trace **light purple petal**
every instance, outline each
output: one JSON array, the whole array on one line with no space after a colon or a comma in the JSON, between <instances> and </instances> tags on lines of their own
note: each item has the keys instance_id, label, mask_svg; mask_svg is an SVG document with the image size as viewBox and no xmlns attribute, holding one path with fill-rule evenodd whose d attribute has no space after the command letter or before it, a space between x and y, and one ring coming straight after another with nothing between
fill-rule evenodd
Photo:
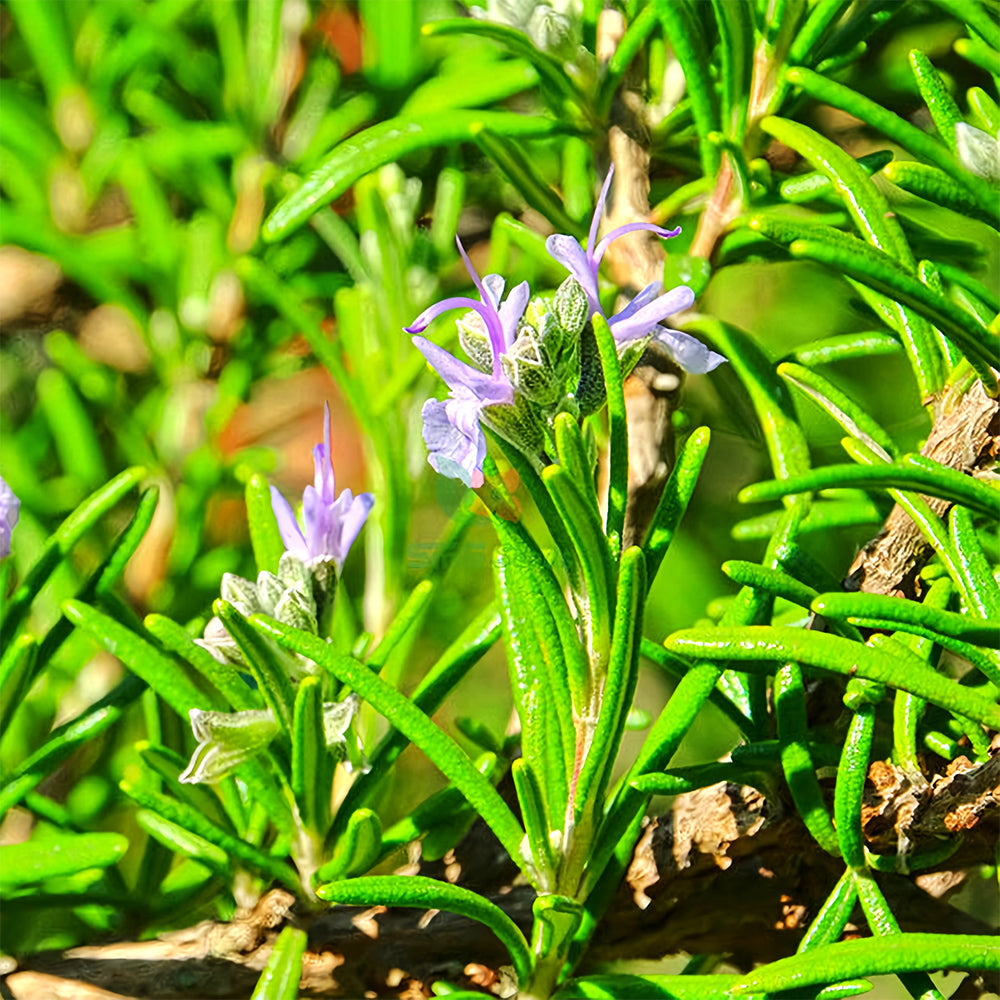
<instances>
[{"instance_id":1,"label":"light purple petal","mask_svg":"<svg viewBox=\"0 0 1000 1000\"><path fill-rule=\"evenodd\" d=\"M303 492L302 514L303 532L305 538L309 559L332 553L325 543L327 538L331 533L331 508L335 501L332 497L329 502L313 487L307 485Z\"/></svg>"},{"instance_id":2,"label":"light purple petal","mask_svg":"<svg viewBox=\"0 0 1000 1000\"><path fill-rule=\"evenodd\" d=\"M374 496L367 492L354 496L350 489L345 489L337 500L332 511L333 530L328 551L332 553L339 572L351 548L362 528L374 504Z\"/></svg>"},{"instance_id":3,"label":"light purple petal","mask_svg":"<svg viewBox=\"0 0 1000 1000\"><path fill-rule=\"evenodd\" d=\"M618 322L627 319L656 299L662 290L662 283L658 281L649 284L632 299L623 309L616 313L610 322Z\"/></svg>"},{"instance_id":4,"label":"light purple petal","mask_svg":"<svg viewBox=\"0 0 1000 1000\"><path fill-rule=\"evenodd\" d=\"M553 234L546 239L546 251L567 269L580 284L587 295L592 311L600 311L596 271L589 256L572 236L561 234Z\"/></svg>"},{"instance_id":5,"label":"light purple petal","mask_svg":"<svg viewBox=\"0 0 1000 1000\"><path fill-rule=\"evenodd\" d=\"M457 478L470 487L480 487L484 481L482 466L486 453L486 440L479 423L480 402L473 397L462 395L443 401L432 399L426 402L422 410L424 440L428 449L428 461L439 473L452 478Z\"/></svg>"},{"instance_id":6,"label":"light purple petal","mask_svg":"<svg viewBox=\"0 0 1000 1000\"><path fill-rule=\"evenodd\" d=\"M612 162L605 178L593 215L587 243L587 256L594 258L596 237L605 206L611 182L614 175L615 167Z\"/></svg>"},{"instance_id":7,"label":"light purple petal","mask_svg":"<svg viewBox=\"0 0 1000 1000\"><path fill-rule=\"evenodd\" d=\"M310 556L307 544L290 505L284 497L275 487L271 485L271 506L276 519L281 537L287 550L306 562Z\"/></svg>"},{"instance_id":8,"label":"light purple petal","mask_svg":"<svg viewBox=\"0 0 1000 1000\"><path fill-rule=\"evenodd\" d=\"M505 346L505 352L511 348L517 336L517 327L530 298L530 290L528 282L524 281L511 290L506 300L499 308L499 316L502 324Z\"/></svg>"},{"instance_id":9,"label":"light purple petal","mask_svg":"<svg viewBox=\"0 0 1000 1000\"><path fill-rule=\"evenodd\" d=\"M456 234L455 240L459 253L468 273L480 295L482 301L486 303L490 301L488 294L482 281L473 267L469 258L460 239Z\"/></svg>"},{"instance_id":10,"label":"light purple petal","mask_svg":"<svg viewBox=\"0 0 1000 1000\"><path fill-rule=\"evenodd\" d=\"M20 501L5 481L0 476L0 558L7 556L10 552L12 531L18 522Z\"/></svg>"},{"instance_id":11,"label":"light purple petal","mask_svg":"<svg viewBox=\"0 0 1000 1000\"><path fill-rule=\"evenodd\" d=\"M499 308L505 286L505 280L500 274L491 274L483 277L482 281L482 285L488 298L483 301L488 301L495 310Z\"/></svg>"},{"instance_id":12,"label":"light purple petal","mask_svg":"<svg viewBox=\"0 0 1000 1000\"><path fill-rule=\"evenodd\" d=\"M650 231L663 238L673 237L679 235L681 231L680 226L672 231L648 222L634 222L616 228L601 239L593 253L593 258L595 262L595 267L599 265L610 243L629 232L642 231Z\"/></svg>"},{"instance_id":13,"label":"light purple petal","mask_svg":"<svg viewBox=\"0 0 1000 1000\"><path fill-rule=\"evenodd\" d=\"M665 318L691 306L695 298L694 293L686 286L678 286L625 316L627 308L610 320L609 325L618 343L625 343L657 332L657 324Z\"/></svg>"},{"instance_id":14,"label":"light purple petal","mask_svg":"<svg viewBox=\"0 0 1000 1000\"><path fill-rule=\"evenodd\" d=\"M332 466L331 451L331 421L329 405L324 403L324 442L315 446L313 451L314 459L315 488L324 499L332 503L336 495L334 471Z\"/></svg>"},{"instance_id":15,"label":"light purple petal","mask_svg":"<svg viewBox=\"0 0 1000 1000\"><path fill-rule=\"evenodd\" d=\"M417 336L412 338L414 344L453 392L465 390L478 399L483 405L499 403L511 403L513 399L513 389L502 373L498 378L480 371L461 361L439 346L422 337Z\"/></svg>"},{"instance_id":16,"label":"light purple petal","mask_svg":"<svg viewBox=\"0 0 1000 1000\"><path fill-rule=\"evenodd\" d=\"M678 365L685 371L692 374L706 374L727 361L725 357L711 350L691 335L661 326L656 333L656 340L666 347Z\"/></svg>"},{"instance_id":17,"label":"light purple petal","mask_svg":"<svg viewBox=\"0 0 1000 1000\"><path fill-rule=\"evenodd\" d=\"M435 318L447 311L454 309L473 309L485 319L486 307L480 302L465 296L455 296L438 302L424 310L410 326L404 328L405 333L418 334L423 332Z\"/></svg>"}]
</instances>

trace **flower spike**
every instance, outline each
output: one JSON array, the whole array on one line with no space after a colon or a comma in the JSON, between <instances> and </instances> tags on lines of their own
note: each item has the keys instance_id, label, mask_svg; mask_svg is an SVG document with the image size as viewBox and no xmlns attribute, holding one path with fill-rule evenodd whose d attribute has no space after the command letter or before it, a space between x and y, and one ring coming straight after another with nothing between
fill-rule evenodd
<instances>
[{"instance_id":1,"label":"flower spike","mask_svg":"<svg viewBox=\"0 0 1000 1000\"><path fill-rule=\"evenodd\" d=\"M285 548L305 563L334 562L338 574L374 503L374 497L368 492L355 495L348 488L337 497L331 455L331 434L330 411L327 403L324 420L324 441L314 447L314 485L306 486L303 495L301 527L287 499L275 488L271 487L272 506Z\"/></svg>"},{"instance_id":2,"label":"flower spike","mask_svg":"<svg viewBox=\"0 0 1000 1000\"><path fill-rule=\"evenodd\" d=\"M528 302L529 290L527 282L519 284L501 301L505 285L502 276L492 274L480 279L460 242L456 237L459 252L473 282L480 294L481 302L465 297L450 297L428 308L405 331L412 334L421 334L433 319L452 308L472 309L485 325L491 358L488 372L462 361L422 336L413 336L413 342L451 390L448 400L428 400L422 409L424 439L429 451L428 460L437 471L475 488L484 483L482 467L486 452L486 439L479 420L486 406L508 405L514 402L514 390L501 361L516 339L518 326Z\"/></svg>"},{"instance_id":3,"label":"flower spike","mask_svg":"<svg viewBox=\"0 0 1000 1000\"><path fill-rule=\"evenodd\" d=\"M704 374L727 360L687 334L660 326L662 319L692 306L695 296L687 286L679 286L661 295L662 285L655 282L641 291L623 310L606 319L619 346L653 335L668 351L680 367L690 373ZM594 212L585 249L571 235L559 234L550 235L545 243L549 254L566 268L586 292L590 312L605 315L600 303L598 284L599 267L607 248L613 241L630 232L649 231L663 238L676 237L682 229L669 230L649 222L636 222L617 227L597 242L597 234L614 172L613 163L604 181Z\"/></svg>"}]
</instances>

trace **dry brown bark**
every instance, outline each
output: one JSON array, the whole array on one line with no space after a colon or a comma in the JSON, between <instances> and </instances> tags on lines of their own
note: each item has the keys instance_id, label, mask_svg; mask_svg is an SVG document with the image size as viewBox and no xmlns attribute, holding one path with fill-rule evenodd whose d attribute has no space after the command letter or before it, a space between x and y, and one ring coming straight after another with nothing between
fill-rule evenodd
<instances>
[{"instance_id":1,"label":"dry brown bark","mask_svg":"<svg viewBox=\"0 0 1000 1000\"><path fill-rule=\"evenodd\" d=\"M988 395L979 380L951 406L946 396L939 417L935 421L921 454L948 467L972 474L995 460L1000 450L1000 401ZM880 533L859 554L852 565L845 583L846 589L913 598L918 595L919 586L917 576L934 551L917 526L902 508L895 504ZM938 498L924 497L935 514L944 517L951 504Z\"/></svg>"}]
</instances>

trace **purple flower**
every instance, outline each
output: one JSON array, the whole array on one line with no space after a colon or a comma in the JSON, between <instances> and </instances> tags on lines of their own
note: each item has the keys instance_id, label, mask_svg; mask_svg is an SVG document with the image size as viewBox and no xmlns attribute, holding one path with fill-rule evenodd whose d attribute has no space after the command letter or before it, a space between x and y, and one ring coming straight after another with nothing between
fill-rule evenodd
<instances>
[{"instance_id":1,"label":"purple flower","mask_svg":"<svg viewBox=\"0 0 1000 1000\"><path fill-rule=\"evenodd\" d=\"M315 485L306 486L303 494L302 517L304 529L300 526L289 503L275 487L271 487L272 506L282 539L288 551L307 564L333 561L339 574L348 553L363 525L375 500L371 493L363 493L356 496L348 489L336 495L334 473L330 452L330 410L325 405L324 442L314 447Z\"/></svg>"},{"instance_id":2,"label":"purple flower","mask_svg":"<svg viewBox=\"0 0 1000 1000\"><path fill-rule=\"evenodd\" d=\"M18 521L20 502L6 482L0 476L0 558L7 556L10 552L12 531Z\"/></svg>"},{"instance_id":3,"label":"purple flower","mask_svg":"<svg viewBox=\"0 0 1000 1000\"><path fill-rule=\"evenodd\" d=\"M450 309L463 308L472 309L483 322L491 358L490 371L486 372L460 360L422 336L413 336L413 342L448 386L451 394L447 400L428 400L422 409L424 439L429 451L428 461L440 474L462 480L467 486L478 487L484 483L482 467L486 452L486 442L480 421L483 409L488 406L510 404L514 401L514 389L503 369L501 360L516 340L518 323L527 305L530 293L527 281L516 286L501 303L505 280L495 273L480 280L460 243L456 238L461 256L480 295L480 301L461 296L448 298L428 308L405 331L411 334L421 334L433 319Z\"/></svg>"},{"instance_id":4,"label":"purple flower","mask_svg":"<svg viewBox=\"0 0 1000 1000\"><path fill-rule=\"evenodd\" d=\"M617 343L621 345L653 335L664 345L681 368L691 373L704 374L725 361L724 357L710 350L690 335L658 325L663 319L692 305L696 296L687 286L678 286L661 295L662 283L654 282L647 286L621 311L607 320ZM601 261L610 243L629 232L650 231L665 239L680 234L680 228L670 230L645 222L630 223L613 230L597 243L596 237L614 170L612 165L604 182L594 213L585 251L574 237L562 234L550 235L546 242L547 251L569 271L582 287L587 296L591 312L605 315L601 306L598 291L598 273Z\"/></svg>"}]
</instances>

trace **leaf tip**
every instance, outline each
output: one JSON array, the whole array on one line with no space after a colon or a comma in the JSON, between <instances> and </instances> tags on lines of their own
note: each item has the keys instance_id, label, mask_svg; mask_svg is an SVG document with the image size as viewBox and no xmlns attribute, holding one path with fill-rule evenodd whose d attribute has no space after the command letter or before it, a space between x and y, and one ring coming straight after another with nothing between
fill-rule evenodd
<instances>
[{"instance_id":1,"label":"leaf tip","mask_svg":"<svg viewBox=\"0 0 1000 1000\"><path fill-rule=\"evenodd\" d=\"M61 609L66 618L75 624L81 624L84 616L83 609L84 605L74 599L69 599L62 602Z\"/></svg>"}]
</instances>

